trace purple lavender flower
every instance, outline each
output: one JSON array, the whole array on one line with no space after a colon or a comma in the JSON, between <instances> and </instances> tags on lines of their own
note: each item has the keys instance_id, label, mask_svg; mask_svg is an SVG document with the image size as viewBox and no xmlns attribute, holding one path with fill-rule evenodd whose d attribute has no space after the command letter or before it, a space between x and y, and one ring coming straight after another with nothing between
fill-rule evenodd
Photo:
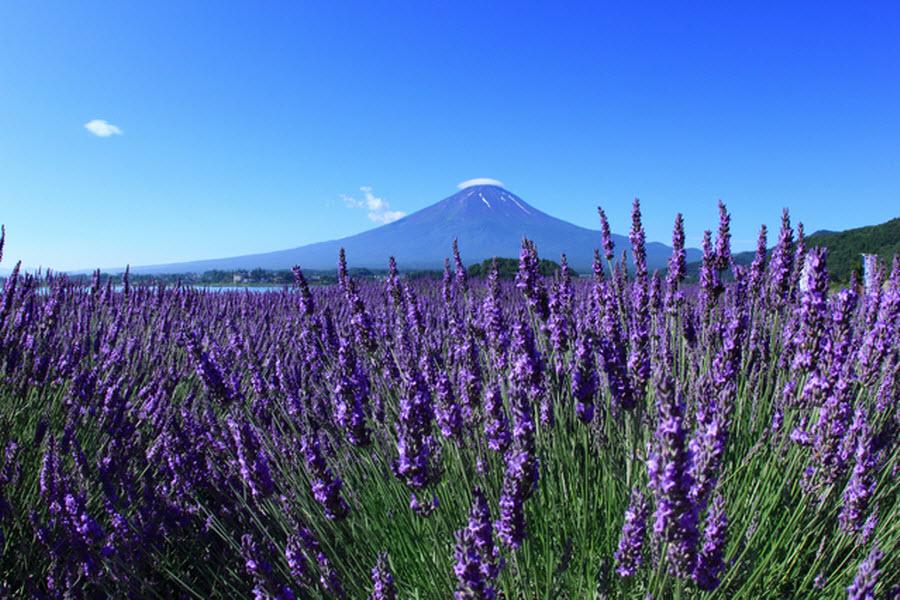
<instances>
[{"instance_id":1,"label":"purple lavender flower","mask_svg":"<svg viewBox=\"0 0 900 600\"><path fill-rule=\"evenodd\" d=\"M870 515L868 516L863 524L859 537L862 544L867 544L871 538L874 531L878 524L878 520L877 505L874 506Z\"/></svg>"},{"instance_id":2,"label":"purple lavender flower","mask_svg":"<svg viewBox=\"0 0 900 600\"><path fill-rule=\"evenodd\" d=\"M684 280L686 268L686 256L684 248L685 239L683 214L679 213L676 216L672 237L672 242L673 248L671 258L669 259L667 276L666 281L666 295L665 304L669 313L674 314L681 299L677 289L679 284Z\"/></svg>"},{"instance_id":3,"label":"purple lavender flower","mask_svg":"<svg viewBox=\"0 0 900 600\"><path fill-rule=\"evenodd\" d=\"M371 576L373 587L369 600L396 600L397 593L393 577L388 567L387 560L387 554L383 552L378 555L376 566L371 570Z\"/></svg>"},{"instance_id":4,"label":"purple lavender flower","mask_svg":"<svg viewBox=\"0 0 900 600\"><path fill-rule=\"evenodd\" d=\"M393 471L404 483L415 490L422 489L439 478L439 472L436 465L432 464L432 460L435 456L436 445L431 432L434 413L429 389L422 375L421 368L408 374L400 402L399 414L396 426L398 437L397 446L399 455L393 464Z\"/></svg>"},{"instance_id":5,"label":"purple lavender flower","mask_svg":"<svg viewBox=\"0 0 900 600\"><path fill-rule=\"evenodd\" d=\"M593 274L595 282L600 282L605 280L605 273L601 261L599 249L594 248L593 252L592 269Z\"/></svg>"},{"instance_id":6,"label":"purple lavender flower","mask_svg":"<svg viewBox=\"0 0 900 600\"><path fill-rule=\"evenodd\" d=\"M455 269L455 275L454 279L456 288L463 294L467 293L468 287L467 273L461 258L458 245L458 240L454 238L452 245Z\"/></svg>"},{"instance_id":7,"label":"purple lavender flower","mask_svg":"<svg viewBox=\"0 0 900 600\"><path fill-rule=\"evenodd\" d=\"M343 587L336 571L321 547L313 532L307 528L303 527L298 532L306 552L314 558L319 570L319 582L323 589L332 596L340 598L344 596Z\"/></svg>"},{"instance_id":8,"label":"purple lavender flower","mask_svg":"<svg viewBox=\"0 0 900 600\"><path fill-rule=\"evenodd\" d=\"M875 600L874 591L879 573L879 563L885 555L874 545L867 558L860 563L855 577L853 582L847 589L848 594L847 600Z\"/></svg>"},{"instance_id":9,"label":"purple lavender flower","mask_svg":"<svg viewBox=\"0 0 900 600\"><path fill-rule=\"evenodd\" d=\"M551 289L549 300L549 307L550 315L548 325L555 363L555 369L557 376L561 376L565 368L563 358L568 351L573 334L572 329L572 301L573 295L572 286L565 254L561 258L560 268L555 282ZM545 417L542 410L542 422L551 424L550 419Z\"/></svg>"},{"instance_id":10,"label":"purple lavender flower","mask_svg":"<svg viewBox=\"0 0 900 600\"><path fill-rule=\"evenodd\" d=\"M480 562L480 571L486 581L491 582L495 580L499 573L502 566L499 550L494 542L493 526L490 511L486 497L480 489L476 487L473 491L473 501L469 514L468 524L464 534L478 551Z\"/></svg>"},{"instance_id":11,"label":"purple lavender flower","mask_svg":"<svg viewBox=\"0 0 900 600\"><path fill-rule=\"evenodd\" d=\"M844 463L841 459L840 447L850 425L851 409L846 393L847 381L842 379L820 408L818 419L814 428L809 470L803 485L808 492L813 492L836 481L843 472Z\"/></svg>"},{"instance_id":12,"label":"purple lavender flower","mask_svg":"<svg viewBox=\"0 0 900 600\"><path fill-rule=\"evenodd\" d=\"M339 252L338 280L351 313L350 322L357 344L370 352L374 351L376 344L375 334L369 314L359 293L355 281L348 275L345 252L342 247Z\"/></svg>"},{"instance_id":13,"label":"purple lavender flower","mask_svg":"<svg viewBox=\"0 0 900 600\"><path fill-rule=\"evenodd\" d=\"M697 556L697 562L692 576L701 590L710 591L716 588L720 582L719 577L721 573L725 569L724 554L726 539L727 518L724 508L724 501L721 495L716 495L712 501L705 522L702 545Z\"/></svg>"},{"instance_id":14,"label":"purple lavender flower","mask_svg":"<svg viewBox=\"0 0 900 600\"><path fill-rule=\"evenodd\" d=\"M300 295L300 302L301 314L308 316L314 315L315 309L315 304L309 286L303 273L300 267L296 265L292 269L295 281L298 287Z\"/></svg>"},{"instance_id":15,"label":"purple lavender flower","mask_svg":"<svg viewBox=\"0 0 900 600\"><path fill-rule=\"evenodd\" d=\"M484 431L490 449L494 451L505 452L509 445L511 438L509 427L509 421L504 406L500 388L498 384L491 384L487 389L485 396L485 410Z\"/></svg>"},{"instance_id":16,"label":"purple lavender flower","mask_svg":"<svg viewBox=\"0 0 900 600\"><path fill-rule=\"evenodd\" d=\"M549 299L547 291L542 282L539 270L539 261L535 244L527 238L523 238L520 254L519 268L516 278L516 286L524 296L530 309L536 314L540 321L545 323L549 317Z\"/></svg>"},{"instance_id":17,"label":"purple lavender flower","mask_svg":"<svg viewBox=\"0 0 900 600\"><path fill-rule=\"evenodd\" d=\"M669 569L672 573L681 577L688 577L693 569L698 538L697 523L697 509L690 498L690 491L693 484L689 470L692 459L686 440L683 418L683 406L671 376L659 365L655 374L657 406L657 425L648 459L649 486L655 497L654 534L666 544Z\"/></svg>"},{"instance_id":18,"label":"purple lavender flower","mask_svg":"<svg viewBox=\"0 0 900 600\"><path fill-rule=\"evenodd\" d=\"M499 518L495 525L498 537L506 546L514 550L520 547L526 536L526 525L524 509L524 503L532 495L537 478L538 464L532 453L522 447L517 443L507 452L505 477L499 502L500 512Z\"/></svg>"},{"instance_id":19,"label":"purple lavender flower","mask_svg":"<svg viewBox=\"0 0 900 600\"><path fill-rule=\"evenodd\" d=\"M825 264L825 248L817 248L807 254L801 286L802 293L800 313L800 327L795 336L795 352L793 360L793 368L809 372L813 367L824 363L825 342L827 338L826 324L827 320L827 304L828 276Z\"/></svg>"},{"instance_id":20,"label":"purple lavender flower","mask_svg":"<svg viewBox=\"0 0 900 600\"><path fill-rule=\"evenodd\" d=\"M629 577L636 574L643 561L643 549L646 527L646 521L649 514L648 504L644 496L638 489L634 488L631 493L630 501L625 513L625 518L621 533L617 550L614 555L617 565L616 572L623 577Z\"/></svg>"},{"instance_id":21,"label":"purple lavender flower","mask_svg":"<svg viewBox=\"0 0 900 600\"><path fill-rule=\"evenodd\" d=\"M450 268L449 259L445 257L442 278L442 295L445 305L449 306L452 298L452 278Z\"/></svg>"},{"instance_id":22,"label":"purple lavender flower","mask_svg":"<svg viewBox=\"0 0 900 600\"><path fill-rule=\"evenodd\" d=\"M445 370L441 368L437 375L435 384L436 406L435 411L437 422L443 436L449 438L457 438L461 435L463 424L462 410L455 398L451 382Z\"/></svg>"},{"instance_id":23,"label":"purple lavender flower","mask_svg":"<svg viewBox=\"0 0 900 600\"><path fill-rule=\"evenodd\" d=\"M271 476L268 458L253 427L244 419L239 423L233 418L229 417L227 423L233 442L242 480L255 498L266 498L275 492L275 486Z\"/></svg>"},{"instance_id":24,"label":"purple lavender flower","mask_svg":"<svg viewBox=\"0 0 900 600\"><path fill-rule=\"evenodd\" d=\"M719 219L719 227L716 241L715 262L716 268L720 271L727 269L731 263L730 238L730 216L724 203L721 199L718 201Z\"/></svg>"},{"instance_id":25,"label":"purple lavender flower","mask_svg":"<svg viewBox=\"0 0 900 600\"><path fill-rule=\"evenodd\" d=\"M339 343L337 369L334 379L333 396L334 396L333 407L335 423L343 430L348 441L355 446L365 447L370 443L370 433L366 423L367 414L369 410L368 404L369 386L368 377L358 360L352 344L348 340L341 338Z\"/></svg>"},{"instance_id":26,"label":"purple lavender flower","mask_svg":"<svg viewBox=\"0 0 900 600\"><path fill-rule=\"evenodd\" d=\"M830 336L826 338L824 352L828 361L828 370L829 384L832 385L848 363L852 352L854 337L854 321L858 300L858 295L855 284L840 291L834 298L831 315L830 326Z\"/></svg>"},{"instance_id":27,"label":"purple lavender flower","mask_svg":"<svg viewBox=\"0 0 900 600\"><path fill-rule=\"evenodd\" d=\"M806 251L804 231L804 227L802 222L798 222L797 229L797 236L795 244L794 257L793 261L794 265L793 271L791 275L791 301L795 300L797 289L804 285L802 280L805 275L806 265Z\"/></svg>"},{"instance_id":28,"label":"purple lavender flower","mask_svg":"<svg viewBox=\"0 0 900 600\"><path fill-rule=\"evenodd\" d=\"M513 361L510 390L510 402L513 413L513 444L506 454L506 471L500 499L500 517L496 525L499 538L510 548L517 549L525 538L524 502L531 496L537 484L539 473L534 437L535 427L533 413L532 400L542 394L542 361L535 347L530 328L521 323L517 323L514 330L513 343Z\"/></svg>"},{"instance_id":29,"label":"purple lavender flower","mask_svg":"<svg viewBox=\"0 0 900 600\"><path fill-rule=\"evenodd\" d=\"M411 492L409 506L411 510L420 516L427 517L433 514L439 506L439 500L436 494L432 494L431 498L423 501L419 497L415 492Z\"/></svg>"},{"instance_id":30,"label":"purple lavender flower","mask_svg":"<svg viewBox=\"0 0 900 600\"><path fill-rule=\"evenodd\" d=\"M265 558L271 552L261 550L253 535L248 533L241 536L241 553L246 573L255 581L254 592L257 597L267 597L266 590L273 575L271 563Z\"/></svg>"},{"instance_id":31,"label":"purple lavender flower","mask_svg":"<svg viewBox=\"0 0 900 600\"><path fill-rule=\"evenodd\" d=\"M892 343L900 326L900 261L895 260L890 279L886 285L872 293L867 301L867 309L866 321L868 328L865 332L858 353L858 363L855 368L859 378L864 384L872 384L878 379L880 368L885 358L891 354ZM872 306L877 303L877 317L872 319L870 313L875 312Z\"/></svg>"},{"instance_id":32,"label":"purple lavender flower","mask_svg":"<svg viewBox=\"0 0 900 600\"><path fill-rule=\"evenodd\" d=\"M592 346L589 336L583 334L578 340L571 367L572 387L572 393L576 403L575 408L577 417L584 423L592 422L594 414L594 400L598 387L598 381Z\"/></svg>"},{"instance_id":33,"label":"purple lavender flower","mask_svg":"<svg viewBox=\"0 0 900 600\"><path fill-rule=\"evenodd\" d=\"M790 279L793 267L793 231L790 224L790 219L788 210L784 208L778 242L772 252L769 268L769 289L770 299L774 307L779 307L786 301L790 287Z\"/></svg>"},{"instance_id":34,"label":"purple lavender flower","mask_svg":"<svg viewBox=\"0 0 900 600\"><path fill-rule=\"evenodd\" d=\"M227 405L234 403L239 403L244 399L240 389L233 381L228 379L220 366L215 353L217 346L213 343L209 351L201 348L197 334L183 334L182 339L183 343L194 362L196 372L210 396Z\"/></svg>"},{"instance_id":35,"label":"purple lavender flower","mask_svg":"<svg viewBox=\"0 0 900 600\"><path fill-rule=\"evenodd\" d=\"M709 320L709 313L713 310L716 305L718 297L723 288L720 280L717 268L717 257L712 248L711 231L707 230L704 233L702 246L703 254L699 277L700 277L701 298L704 311L705 318Z\"/></svg>"},{"instance_id":36,"label":"purple lavender flower","mask_svg":"<svg viewBox=\"0 0 900 600\"><path fill-rule=\"evenodd\" d=\"M457 580L457 585L454 594L455 600L493 600L497 595L482 573L482 559L471 537L466 535L466 530L456 532L456 541L454 551L454 574Z\"/></svg>"},{"instance_id":37,"label":"purple lavender flower","mask_svg":"<svg viewBox=\"0 0 900 600\"><path fill-rule=\"evenodd\" d=\"M605 309L603 317L603 335L600 348L603 359L603 363L609 385L611 407L614 414L621 410L631 410L635 405L634 395L632 389L631 381L627 376L627 361L625 353L626 346L621 326L621 322L612 285L606 284L604 298Z\"/></svg>"},{"instance_id":38,"label":"purple lavender flower","mask_svg":"<svg viewBox=\"0 0 900 600\"><path fill-rule=\"evenodd\" d=\"M691 477L692 483L690 490L690 499L698 506L703 506L710 492L717 483L727 437L727 427L725 418L718 407L713 407L710 414L698 423L698 429L689 446L692 457L689 473Z\"/></svg>"},{"instance_id":39,"label":"purple lavender flower","mask_svg":"<svg viewBox=\"0 0 900 600\"><path fill-rule=\"evenodd\" d=\"M483 384L482 377L483 377L479 347L471 332L459 333L460 342L453 347L452 353L457 366L457 383L463 420L468 423L476 421L481 401Z\"/></svg>"},{"instance_id":40,"label":"purple lavender flower","mask_svg":"<svg viewBox=\"0 0 900 600\"><path fill-rule=\"evenodd\" d=\"M501 303L497 260L493 257L487 283L487 293L483 302L483 312L484 328L488 344L492 354L492 363L498 371L503 369L505 353L508 345L508 332L504 321Z\"/></svg>"},{"instance_id":41,"label":"purple lavender flower","mask_svg":"<svg viewBox=\"0 0 900 600\"><path fill-rule=\"evenodd\" d=\"M543 376L543 361L535 345L535 341L531 329L519 321L514 328L512 354L512 367L510 377L510 405L513 415L513 437L526 448L533 451L535 426L533 411L534 400L544 395Z\"/></svg>"},{"instance_id":42,"label":"purple lavender flower","mask_svg":"<svg viewBox=\"0 0 900 600\"><path fill-rule=\"evenodd\" d=\"M633 390L638 397L642 396L650 376L650 314L648 282L646 262L645 237L642 225L639 200L635 198L633 206L632 217L632 228L630 234L635 270L635 280L631 289L631 326L629 332L629 341L628 368L633 381Z\"/></svg>"},{"instance_id":43,"label":"purple lavender flower","mask_svg":"<svg viewBox=\"0 0 900 600\"><path fill-rule=\"evenodd\" d=\"M847 532L859 532L863 525L869 502L875 490L875 461L872 455L872 440L865 416L865 409L862 405L857 408L857 417L854 421L860 421L855 436L855 463L851 476L843 493L843 503L839 516L839 521L843 530Z\"/></svg>"},{"instance_id":44,"label":"purple lavender flower","mask_svg":"<svg viewBox=\"0 0 900 600\"><path fill-rule=\"evenodd\" d=\"M758 297L761 292L761 287L764 277L767 252L767 229L764 223L760 228L757 243L756 253L750 267L748 278L748 287L754 297Z\"/></svg>"},{"instance_id":45,"label":"purple lavender flower","mask_svg":"<svg viewBox=\"0 0 900 600\"><path fill-rule=\"evenodd\" d=\"M612 261L615 255L614 252L614 244L610 230L609 224L605 213L601 207L597 208L601 223L601 242L607 261Z\"/></svg>"},{"instance_id":46,"label":"purple lavender flower","mask_svg":"<svg viewBox=\"0 0 900 600\"><path fill-rule=\"evenodd\" d=\"M400 283L396 260L394 256L389 256L389 273L386 282L386 290L388 295L393 303L394 307L398 309L402 308L404 299L403 294L403 290Z\"/></svg>"},{"instance_id":47,"label":"purple lavender flower","mask_svg":"<svg viewBox=\"0 0 900 600\"><path fill-rule=\"evenodd\" d=\"M633 202L632 213L632 225L629 236L631 245L635 270L635 279L639 280L647 276L646 254L645 243L645 235L641 220L640 201L636 197Z\"/></svg>"},{"instance_id":48,"label":"purple lavender flower","mask_svg":"<svg viewBox=\"0 0 900 600\"><path fill-rule=\"evenodd\" d=\"M338 520L345 518L349 512L349 506L341 495L342 480L334 475L333 471L327 465L321 451L321 447L318 435L314 431L302 437L301 444L301 449L304 455L309 470L311 490L315 499L323 508L327 519Z\"/></svg>"}]
</instances>

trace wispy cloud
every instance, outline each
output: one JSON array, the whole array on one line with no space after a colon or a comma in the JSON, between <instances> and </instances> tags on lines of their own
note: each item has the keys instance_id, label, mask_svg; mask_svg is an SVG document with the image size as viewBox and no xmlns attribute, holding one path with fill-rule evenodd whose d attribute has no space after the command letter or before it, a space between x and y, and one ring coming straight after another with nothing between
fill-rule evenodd
<instances>
[{"instance_id":1,"label":"wispy cloud","mask_svg":"<svg viewBox=\"0 0 900 600\"><path fill-rule=\"evenodd\" d=\"M362 200L353 196L342 194L341 198L348 207L367 210L369 219L374 222L384 224L390 223L407 215L402 211L391 210L387 201L380 197L376 196L370 186L364 186L359 189L363 195Z\"/></svg>"},{"instance_id":2,"label":"wispy cloud","mask_svg":"<svg viewBox=\"0 0 900 600\"><path fill-rule=\"evenodd\" d=\"M103 119L94 119L84 124L84 127L92 134L98 137L108 137L116 135L122 135L123 131L117 126Z\"/></svg>"},{"instance_id":3,"label":"wispy cloud","mask_svg":"<svg viewBox=\"0 0 900 600\"><path fill-rule=\"evenodd\" d=\"M489 185L493 186L504 187L504 183L496 179L488 178L476 178L468 180L459 183L457 187L460 189L465 189L469 187L484 185Z\"/></svg>"}]
</instances>

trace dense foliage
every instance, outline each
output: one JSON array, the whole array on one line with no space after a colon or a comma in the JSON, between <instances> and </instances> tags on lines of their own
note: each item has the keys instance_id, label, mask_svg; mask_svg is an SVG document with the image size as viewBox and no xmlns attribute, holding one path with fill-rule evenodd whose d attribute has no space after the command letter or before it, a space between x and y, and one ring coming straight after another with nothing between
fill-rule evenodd
<instances>
[{"instance_id":1,"label":"dense foliage","mask_svg":"<svg viewBox=\"0 0 900 600\"><path fill-rule=\"evenodd\" d=\"M501 279L512 279L518 274L519 262L517 259L509 258L496 258L486 260L468 267L468 275L472 277L488 277L495 268L497 276ZM538 271L541 276L551 276L558 271L560 265L553 261L546 259L539 259Z\"/></svg>"},{"instance_id":2,"label":"dense foliage","mask_svg":"<svg viewBox=\"0 0 900 600\"><path fill-rule=\"evenodd\" d=\"M816 232L808 237L809 247L826 247L828 251L827 266L833 280L847 282L854 272L861 277L861 254L877 255L883 262L890 262L894 255L900 254L900 217L881 224L835 232Z\"/></svg>"},{"instance_id":3,"label":"dense foliage","mask_svg":"<svg viewBox=\"0 0 900 600\"><path fill-rule=\"evenodd\" d=\"M732 263L725 207L716 237L706 231L699 285L684 288L683 220L677 219L666 281L647 275L640 210L635 202L631 233L632 275L605 234L591 280L571 278L564 256L554 277L542 277L535 245L524 241L516 281L470 280L457 251L442 281L400 279L392 261L385 281L357 281L340 258L337 285L311 288L298 267L294 287L278 292L234 292L94 283L86 287L56 275L43 280L14 271L4 284L0 308L0 596L31 597L516 598L869 598L896 595L900 581L897 452L900 261L871 271L867 281L830 293L824 252L797 245L786 213L775 250L767 257L765 236L749 268Z\"/></svg>"},{"instance_id":4,"label":"dense foliage","mask_svg":"<svg viewBox=\"0 0 900 600\"><path fill-rule=\"evenodd\" d=\"M827 267L831 281L848 284L854 274L860 279L863 274L863 254L875 255L884 263L890 263L893 257L900 253L900 218L895 218L885 223L837 232L831 231L818 231L804 238L802 231L802 226L798 226L798 243L810 248L827 248ZM734 255L734 263L746 266L751 264L755 256L755 252L743 252ZM699 270L700 264L694 263L688 266L688 273L695 275Z\"/></svg>"}]
</instances>

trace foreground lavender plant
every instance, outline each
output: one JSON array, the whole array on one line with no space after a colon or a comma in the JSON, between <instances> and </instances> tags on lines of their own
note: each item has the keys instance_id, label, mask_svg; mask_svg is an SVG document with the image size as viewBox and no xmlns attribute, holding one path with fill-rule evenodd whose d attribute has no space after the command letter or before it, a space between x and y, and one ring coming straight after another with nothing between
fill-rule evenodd
<instances>
[{"instance_id":1,"label":"foreground lavender plant","mask_svg":"<svg viewBox=\"0 0 900 600\"><path fill-rule=\"evenodd\" d=\"M725 568L724 556L727 519L724 508L724 501L721 495L716 495L712 501L705 522L702 545L697 557L697 562L692 576L701 590L710 591L716 588L719 584L719 576Z\"/></svg>"},{"instance_id":2,"label":"foreground lavender plant","mask_svg":"<svg viewBox=\"0 0 900 600\"><path fill-rule=\"evenodd\" d=\"M394 584L394 580L392 575L388 568L387 561L387 555L384 553L380 553L376 564L371 573L371 577L373 585L372 592L368 600L396 600L397 596L397 592Z\"/></svg>"},{"instance_id":3,"label":"foreground lavender plant","mask_svg":"<svg viewBox=\"0 0 900 600\"><path fill-rule=\"evenodd\" d=\"M855 577L853 582L847 589L848 594L847 596L848 600L875 600L874 589L877 583L879 572L879 563L884 556L882 552L876 547L873 547L866 559L860 563Z\"/></svg>"},{"instance_id":4,"label":"foreground lavender plant","mask_svg":"<svg viewBox=\"0 0 900 600\"><path fill-rule=\"evenodd\" d=\"M578 340L572 366L572 394L576 401L575 409L578 417L582 422L587 423L591 422L594 416L594 397L598 388L598 384L592 346L589 336L582 336Z\"/></svg>"},{"instance_id":5,"label":"foreground lavender plant","mask_svg":"<svg viewBox=\"0 0 900 600\"><path fill-rule=\"evenodd\" d=\"M643 561L643 547L645 535L646 521L649 511L648 504L642 493L637 489L633 489L628 507L625 513L625 520L623 525L617 550L614 555L617 565L616 572L623 577L629 577L636 574Z\"/></svg>"},{"instance_id":6,"label":"foreground lavender plant","mask_svg":"<svg viewBox=\"0 0 900 600\"><path fill-rule=\"evenodd\" d=\"M683 419L683 407L671 377L658 368L655 377L657 404L657 427L648 460L647 468L650 481L648 485L653 492L656 507L654 515L654 534L666 544L668 566L673 573L681 577L689 577L694 566L698 536L697 525L697 509L690 498L692 480L689 471L692 458L687 445Z\"/></svg>"},{"instance_id":7,"label":"foreground lavender plant","mask_svg":"<svg viewBox=\"0 0 900 600\"><path fill-rule=\"evenodd\" d=\"M473 492L473 502L469 515L467 527L456 533L455 559L454 572L458 582L455 594L456 599L493 599L496 593L492 587L501 567L498 550L494 545L490 511L486 500L480 489L475 488Z\"/></svg>"}]
</instances>

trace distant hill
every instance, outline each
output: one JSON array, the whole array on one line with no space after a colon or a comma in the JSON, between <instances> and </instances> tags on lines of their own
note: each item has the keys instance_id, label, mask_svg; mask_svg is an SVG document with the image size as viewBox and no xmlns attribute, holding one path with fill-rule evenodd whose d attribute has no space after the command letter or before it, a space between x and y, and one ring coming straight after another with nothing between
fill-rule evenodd
<instances>
[{"instance_id":1,"label":"distant hill","mask_svg":"<svg viewBox=\"0 0 900 600\"><path fill-rule=\"evenodd\" d=\"M895 254L900 254L900 218L894 218L884 223L841 231L820 230L806 236L806 247L827 247L827 267L832 281L847 282L854 270L861 276L862 264L861 254L876 254L889 269ZM749 265L754 258L755 252L743 252L733 255L736 264ZM688 273L696 275L699 268L699 261L688 265Z\"/></svg>"},{"instance_id":2,"label":"distant hill","mask_svg":"<svg viewBox=\"0 0 900 600\"><path fill-rule=\"evenodd\" d=\"M848 281L854 270L861 274L861 254L877 254L882 262L887 264L889 269L895 254L900 254L900 216L881 224L846 230L841 232L821 231L816 232L807 237L807 246L812 247L824 246L828 249L827 265L831 279L838 281Z\"/></svg>"},{"instance_id":3,"label":"distant hill","mask_svg":"<svg viewBox=\"0 0 900 600\"><path fill-rule=\"evenodd\" d=\"M515 258L506 258L498 257L496 260L498 277L502 279L512 279L517 275L519 268L519 259ZM493 259L487 259L479 263L467 267L468 274L472 277L486 277L490 274L492 267ZM550 276L554 275L560 266L557 262L547 259L540 259L538 267L539 273L545 276Z\"/></svg>"},{"instance_id":4,"label":"distant hill","mask_svg":"<svg viewBox=\"0 0 900 600\"><path fill-rule=\"evenodd\" d=\"M472 185L434 204L396 221L346 238L276 252L182 263L132 267L132 273L156 274L167 273L194 273L215 270L285 269L297 264L306 269L335 269L339 248L345 248L349 264L355 268L384 269L390 256L395 256L401 270L441 269L444 258L450 255L452 239L458 238L463 261L470 264L494 257L518 257L522 237L527 236L536 243L540 257L557 261L565 251L571 268L587 272L591 267L593 249L601 245L600 232L577 226L542 212L507 190L496 185ZM665 269L672 248L661 243L651 242L646 244L648 268ZM617 252L631 249L627 236L613 235ZM688 260L700 258L699 249L688 249ZM588 204L585 209L593 213L594 207Z\"/></svg>"}]
</instances>

